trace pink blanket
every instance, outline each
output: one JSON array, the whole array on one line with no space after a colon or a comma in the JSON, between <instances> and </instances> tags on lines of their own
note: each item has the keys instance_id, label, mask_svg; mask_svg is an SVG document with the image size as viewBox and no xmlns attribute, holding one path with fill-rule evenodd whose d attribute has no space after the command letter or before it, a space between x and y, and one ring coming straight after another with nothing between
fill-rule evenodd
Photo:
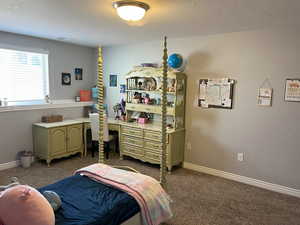
<instances>
[{"instance_id":1,"label":"pink blanket","mask_svg":"<svg viewBox=\"0 0 300 225\"><path fill-rule=\"evenodd\" d=\"M114 168L110 166L103 164L93 164L93 165L80 169L75 172L89 177L93 179L102 183L108 184L114 187L124 191L136 199L141 209L142 220L144 225L158 225L172 217L172 212L170 208L170 199L159 183L154 179L148 176L142 174L136 173Z\"/></svg>"}]
</instances>

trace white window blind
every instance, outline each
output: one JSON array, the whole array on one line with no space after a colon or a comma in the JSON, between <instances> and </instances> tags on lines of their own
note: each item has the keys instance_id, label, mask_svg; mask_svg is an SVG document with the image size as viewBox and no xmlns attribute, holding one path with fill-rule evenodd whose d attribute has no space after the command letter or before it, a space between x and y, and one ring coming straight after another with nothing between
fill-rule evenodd
<instances>
[{"instance_id":1,"label":"white window blind","mask_svg":"<svg viewBox=\"0 0 300 225\"><path fill-rule=\"evenodd\" d=\"M21 101L25 103L43 100L45 99L45 96L49 94L48 67L48 54L35 53L35 52L20 51L0 48L0 100L6 98L11 106L13 103L20 104Z\"/></svg>"}]
</instances>

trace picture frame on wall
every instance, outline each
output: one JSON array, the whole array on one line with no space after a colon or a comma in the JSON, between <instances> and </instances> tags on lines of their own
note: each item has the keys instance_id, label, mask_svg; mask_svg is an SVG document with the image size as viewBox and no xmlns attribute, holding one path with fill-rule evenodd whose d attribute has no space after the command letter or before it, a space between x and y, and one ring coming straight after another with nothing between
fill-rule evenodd
<instances>
[{"instance_id":1,"label":"picture frame on wall","mask_svg":"<svg viewBox=\"0 0 300 225\"><path fill-rule=\"evenodd\" d=\"M71 85L71 74L69 73L62 73L62 85Z\"/></svg>"},{"instance_id":2,"label":"picture frame on wall","mask_svg":"<svg viewBox=\"0 0 300 225\"><path fill-rule=\"evenodd\" d=\"M120 84L120 93L126 93L126 85L124 84Z\"/></svg>"},{"instance_id":3,"label":"picture frame on wall","mask_svg":"<svg viewBox=\"0 0 300 225\"><path fill-rule=\"evenodd\" d=\"M113 74L110 74L109 80L109 84L111 84L108 86L113 87L117 87L117 79L118 81L117 75Z\"/></svg>"},{"instance_id":4,"label":"picture frame on wall","mask_svg":"<svg viewBox=\"0 0 300 225\"><path fill-rule=\"evenodd\" d=\"M300 102L300 79L286 79L285 88L285 93L284 100L290 102Z\"/></svg>"},{"instance_id":5,"label":"picture frame on wall","mask_svg":"<svg viewBox=\"0 0 300 225\"><path fill-rule=\"evenodd\" d=\"M257 104L260 106L266 106L271 107L272 105L272 99L273 89L271 88L259 88L258 93L258 100Z\"/></svg>"},{"instance_id":6,"label":"picture frame on wall","mask_svg":"<svg viewBox=\"0 0 300 225\"><path fill-rule=\"evenodd\" d=\"M218 78L210 79L206 78L208 79L200 79L199 81L198 102L198 106L202 108L215 108L232 109L233 97L233 90L235 82L235 80L227 78Z\"/></svg>"},{"instance_id":7,"label":"picture frame on wall","mask_svg":"<svg viewBox=\"0 0 300 225\"><path fill-rule=\"evenodd\" d=\"M83 69L81 68L75 68L75 72L74 70L75 76L75 80L83 80Z\"/></svg>"}]
</instances>

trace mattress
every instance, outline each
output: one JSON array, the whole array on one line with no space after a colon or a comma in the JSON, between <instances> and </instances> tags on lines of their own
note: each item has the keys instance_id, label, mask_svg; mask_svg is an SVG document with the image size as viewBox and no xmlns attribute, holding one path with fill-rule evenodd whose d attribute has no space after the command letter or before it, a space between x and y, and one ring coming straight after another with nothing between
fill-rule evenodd
<instances>
[{"instance_id":1,"label":"mattress","mask_svg":"<svg viewBox=\"0 0 300 225\"><path fill-rule=\"evenodd\" d=\"M56 225L118 225L132 217L140 211L139 205L138 204L133 197L122 191L101 183L94 181L87 177L78 174L73 176L69 177L50 185L37 189L41 192L48 190L56 192L62 198L62 207L55 213L56 219Z\"/></svg>"}]
</instances>

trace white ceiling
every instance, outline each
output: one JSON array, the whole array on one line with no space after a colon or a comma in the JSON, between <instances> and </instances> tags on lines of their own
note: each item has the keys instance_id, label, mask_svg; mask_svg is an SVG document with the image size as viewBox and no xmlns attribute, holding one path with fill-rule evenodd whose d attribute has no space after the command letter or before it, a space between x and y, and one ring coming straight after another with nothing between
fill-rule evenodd
<instances>
[{"instance_id":1,"label":"white ceiling","mask_svg":"<svg viewBox=\"0 0 300 225\"><path fill-rule=\"evenodd\" d=\"M299 25L300 21L300 0L143 0L151 6L146 16L141 22L129 24L119 18L112 6L112 0L0 0L0 30L10 32L52 39L66 39L63 41L91 46L123 44L127 43L142 42L161 39L164 34L170 37L178 37L213 34L263 28L267 27L287 25Z\"/></svg>"}]
</instances>

